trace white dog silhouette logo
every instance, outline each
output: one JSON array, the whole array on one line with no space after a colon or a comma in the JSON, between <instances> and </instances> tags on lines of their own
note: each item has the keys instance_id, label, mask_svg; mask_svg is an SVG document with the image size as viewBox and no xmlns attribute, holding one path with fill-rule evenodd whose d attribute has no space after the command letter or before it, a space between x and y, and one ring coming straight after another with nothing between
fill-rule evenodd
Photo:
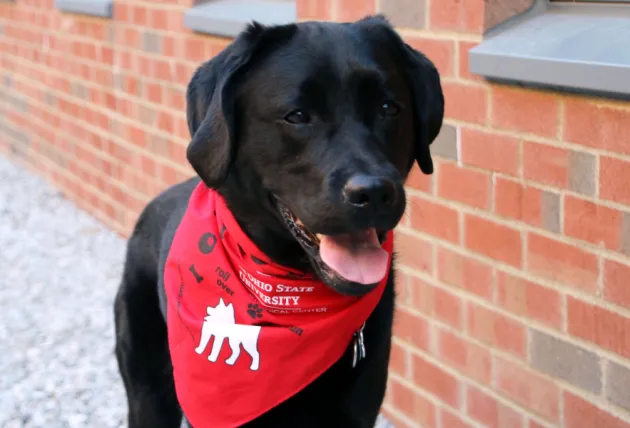
<instances>
[{"instance_id":1,"label":"white dog silhouette logo","mask_svg":"<svg viewBox=\"0 0 630 428\"><path fill-rule=\"evenodd\" d=\"M207 313L202 328L200 342L195 351L199 356L203 353L207 346L211 337L214 336L214 340L211 352L208 358L209 361L215 363L217 360L223 345L225 338L227 338L232 352L231 356L224 361L229 365L234 365L241 353L240 346L242 345L244 349L252 358L252 362L249 369L256 372L259 368L260 362L260 356L257 347L258 339L261 327L259 326L240 325L235 323L234 309L232 303L226 305L221 297L217 307L207 306Z\"/></svg>"}]
</instances>

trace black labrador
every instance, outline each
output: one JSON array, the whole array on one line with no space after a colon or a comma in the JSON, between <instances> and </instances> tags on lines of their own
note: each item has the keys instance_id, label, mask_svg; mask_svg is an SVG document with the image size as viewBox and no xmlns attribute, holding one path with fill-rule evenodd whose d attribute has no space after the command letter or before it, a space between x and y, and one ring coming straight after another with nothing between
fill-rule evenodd
<instances>
[{"instance_id":1,"label":"black labrador","mask_svg":"<svg viewBox=\"0 0 630 428\"><path fill-rule=\"evenodd\" d=\"M374 15L353 23L310 22L266 27L253 23L218 56L200 66L192 78L187 91L187 120L192 138L186 156L199 177L173 186L152 200L142 213L129 240L122 283L115 300L116 355L128 398L130 428L176 428L184 416L176 398L165 323L166 307L163 278L164 261L191 194L200 179L223 196L240 226L256 245L278 264L317 274L328 285L342 294L361 295L372 288L330 273L318 253L306 251L300 241L315 236L357 235L369 230L382 234L396 227L406 207L404 183L415 161L426 175L434 172L429 147L442 126L444 103L439 74L430 60L402 40L384 17ZM365 325L364 338L368 356L353 369L351 345L341 359L305 389L245 426L252 427L373 427L385 394L391 340L394 305L393 274L391 270L385 293ZM295 224L287 224L285 209L298 221L302 233L295 231Z\"/></svg>"}]
</instances>

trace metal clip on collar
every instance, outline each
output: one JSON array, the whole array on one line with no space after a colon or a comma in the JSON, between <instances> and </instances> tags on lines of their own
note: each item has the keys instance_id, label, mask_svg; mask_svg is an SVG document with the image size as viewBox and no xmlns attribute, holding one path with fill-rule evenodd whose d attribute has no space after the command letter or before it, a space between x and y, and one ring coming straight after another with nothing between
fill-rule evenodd
<instances>
[{"instance_id":1,"label":"metal clip on collar","mask_svg":"<svg viewBox=\"0 0 630 428\"><path fill-rule=\"evenodd\" d=\"M365 327L365 323L354 333L353 344L353 362L352 367L355 368L359 361L366 357L366 350L364 342L364 338L363 331Z\"/></svg>"}]
</instances>

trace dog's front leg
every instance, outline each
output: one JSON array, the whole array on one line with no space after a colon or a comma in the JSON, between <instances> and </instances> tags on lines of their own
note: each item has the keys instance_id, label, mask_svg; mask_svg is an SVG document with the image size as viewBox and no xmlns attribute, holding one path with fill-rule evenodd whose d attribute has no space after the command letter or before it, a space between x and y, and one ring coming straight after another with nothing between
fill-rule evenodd
<instances>
[{"instance_id":1,"label":"dog's front leg","mask_svg":"<svg viewBox=\"0 0 630 428\"><path fill-rule=\"evenodd\" d=\"M389 282L381 300L367 322L364 331L366 353L365 358L359 361L355 368L350 368L353 372L352 380L347 386L341 406L341 410L344 414L344 427L372 428L378 416L384 398L388 374L388 367L391 345L394 298L392 278L394 274L390 273Z\"/></svg>"}]
</instances>

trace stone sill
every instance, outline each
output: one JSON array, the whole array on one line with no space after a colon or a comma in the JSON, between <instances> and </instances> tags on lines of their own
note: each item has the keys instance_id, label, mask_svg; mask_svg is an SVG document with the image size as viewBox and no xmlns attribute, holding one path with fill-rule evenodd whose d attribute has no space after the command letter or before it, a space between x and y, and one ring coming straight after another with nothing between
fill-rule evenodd
<instances>
[{"instance_id":1,"label":"stone sill","mask_svg":"<svg viewBox=\"0 0 630 428\"><path fill-rule=\"evenodd\" d=\"M187 10L184 15L184 26L194 31L218 36L235 37L252 21L256 21L264 25L287 24L296 22L297 14L295 2L263 0L221 0L195 6Z\"/></svg>"},{"instance_id":2,"label":"stone sill","mask_svg":"<svg viewBox=\"0 0 630 428\"><path fill-rule=\"evenodd\" d=\"M488 32L483 42L469 51L470 72L495 80L583 93L595 93L620 98L627 98L630 94L630 51L628 45L630 38L630 5L550 3L546 0L538 0L530 10Z\"/></svg>"},{"instance_id":3,"label":"stone sill","mask_svg":"<svg viewBox=\"0 0 630 428\"><path fill-rule=\"evenodd\" d=\"M65 12L108 18L112 18L112 10L113 0L55 0L55 5L58 10Z\"/></svg>"}]
</instances>

